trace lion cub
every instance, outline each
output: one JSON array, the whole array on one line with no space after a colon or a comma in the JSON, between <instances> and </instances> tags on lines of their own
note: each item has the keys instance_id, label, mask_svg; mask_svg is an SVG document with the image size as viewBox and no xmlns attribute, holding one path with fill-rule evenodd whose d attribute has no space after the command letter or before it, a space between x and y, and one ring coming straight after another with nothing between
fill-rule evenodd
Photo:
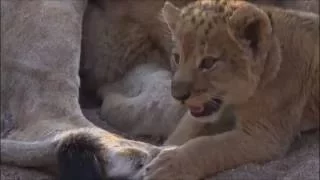
<instances>
[{"instance_id":1,"label":"lion cub","mask_svg":"<svg viewBox=\"0 0 320 180\"><path fill-rule=\"evenodd\" d=\"M319 15L315 14L272 7L257 6L248 2L239 0L205 0L198 1L180 9L167 1L162 10L163 17L170 30L175 47L172 54L173 61L176 66L176 71L172 81L172 94L175 99L185 103L189 110L185 118L194 118L200 121L221 112L228 105L233 105L238 124L234 130L213 136L204 136L193 139L177 148L161 152L141 173L146 180L176 180L180 179L187 180L201 179L223 170L232 168L250 162L262 163L273 159L285 153L296 135L305 130L319 127Z\"/></svg>"}]
</instances>

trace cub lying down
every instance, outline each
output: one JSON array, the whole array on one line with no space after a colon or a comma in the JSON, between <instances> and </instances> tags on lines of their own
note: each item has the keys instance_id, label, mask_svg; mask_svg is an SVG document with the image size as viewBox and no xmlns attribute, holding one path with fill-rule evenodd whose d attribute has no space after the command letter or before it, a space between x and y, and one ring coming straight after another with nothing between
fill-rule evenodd
<instances>
[{"instance_id":1,"label":"cub lying down","mask_svg":"<svg viewBox=\"0 0 320 180\"><path fill-rule=\"evenodd\" d=\"M174 44L172 59L176 66L176 71L172 81L172 94L174 98L184 103L189 110L181 123L165 144L178 144L182 141L177 134L185 134L187 129L192 133L193 128L185 125L188 119L199 120L209 120L211 116L221 112L228 105L233 105L238 122L235 129L218 135L200 137L190 140L178 148L162 152L145 168L141 172L141 176L146 180L194 180L201 179L227 169L251 162L262 163L280 156L285 153L293 140L301 131L319 128L319 27L319 15L310 13L254 5L248 2L239 0L205 0L198 1L180 9L169 2L165 3L163 10L163 17L170 30Z\"/></svg>"}]
</instances>

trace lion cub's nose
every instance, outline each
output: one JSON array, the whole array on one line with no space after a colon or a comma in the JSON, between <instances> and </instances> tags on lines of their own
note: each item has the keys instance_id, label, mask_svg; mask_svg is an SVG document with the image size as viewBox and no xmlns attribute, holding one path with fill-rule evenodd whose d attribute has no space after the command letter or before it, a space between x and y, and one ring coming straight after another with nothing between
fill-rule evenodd
<instances>
[{"instance_id":1,"label":"lion cub's nose","mask_svg":"<svg viewBox=\"0 0 320 180\"><path fill-rule=\"evenodd\" d=\"M191 95L190 88L191 90L191 83L187 82L172 81L172 85L171 90L172 95L176 100L183 101L187 100Z\"/></svg>"}]
</instances>

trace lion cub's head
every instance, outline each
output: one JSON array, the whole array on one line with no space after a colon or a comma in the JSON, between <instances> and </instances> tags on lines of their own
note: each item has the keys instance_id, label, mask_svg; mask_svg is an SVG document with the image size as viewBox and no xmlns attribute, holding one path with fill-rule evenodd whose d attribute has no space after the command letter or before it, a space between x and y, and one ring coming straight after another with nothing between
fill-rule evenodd
<instances>
[{"instance_id":1,"label":"lion cub's head","mask_svg":"<svg viewBox=\"0 0 320 180\"><path fill-rule=\"evenodd\" d=\"M216 112L220 112L224 104L241 104L248 100L254 93L260 82L261 77L263 73L266 60L274 40L272 33L272 27L270 18L266 13L254 5L243 1L210 0L205 0L193 3L181 9L178 8L169 2L166 2L162 10L162 16L164 20L168 25L174 45L172 55L172 63L175 67L176 71L172 83L172 96L176 99L186 104L189 108L192 115L196 117L208 116Z\"/></svg>"}]
</instances>

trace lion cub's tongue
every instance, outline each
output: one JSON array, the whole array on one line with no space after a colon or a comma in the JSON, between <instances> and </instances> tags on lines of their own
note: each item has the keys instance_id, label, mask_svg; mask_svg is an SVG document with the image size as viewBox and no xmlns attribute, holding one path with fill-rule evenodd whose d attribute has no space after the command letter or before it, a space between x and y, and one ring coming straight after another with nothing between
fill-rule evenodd
<instances>
[{"instance_id":1,"label":"lion cub's tongue","mask_svg":"<svg viewBox=\"0 0 320 180\"><path fill-rule=\"evenodd\" d=\"M198 114L203 112L204 110L204 106L203 105L201 106L188 106L188 107L191 112L191 113L195 113Z\"/></svg>"}]
</instances>

